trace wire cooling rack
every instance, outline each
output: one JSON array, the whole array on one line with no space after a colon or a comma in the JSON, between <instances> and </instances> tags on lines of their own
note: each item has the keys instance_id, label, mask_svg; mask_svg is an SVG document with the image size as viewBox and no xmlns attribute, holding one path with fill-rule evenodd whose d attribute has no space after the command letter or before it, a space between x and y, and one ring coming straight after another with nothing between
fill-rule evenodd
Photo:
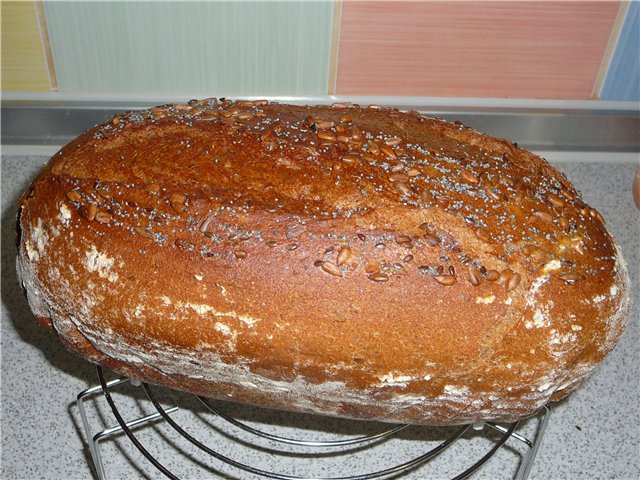
<instances>
[{"instance_id":1,"label":"wire cooling rack","mask_svg":"<svg viewBox=\"0 0 640 480\"><path fill-rule=\"evenodd\" d=\"M223 478L228 479L267 478L285 480L364 480L382 478L399 478L414 471L421 478L429 477L463 479L477 471L501 450L511 450L511 455L493 461L511 461L514 465L500 465L501 472L515 471L515 480L528 479L550 415L549 405L539 411L534 420L525 421L528 438L520 432L520 422L503 425L490 422L453 427L428 427L347 421L320 417L280 413L219 402L193 395L181 394L169 389L152 386L122 377L107 381L102 368L97 366L99 384L78 393L77 403L96 475L99 480L111 478L109 467L128 462L141 478ZM245 417L242 421L227 413L223 409ZM310 439L306 436L327 436L324 440ZM389 466L372 468L384 461L389 461ZM116 444L114 448L107 448L108 443ZM286 425L293 418L294 426Z\"/></svg>"}]
</instances>

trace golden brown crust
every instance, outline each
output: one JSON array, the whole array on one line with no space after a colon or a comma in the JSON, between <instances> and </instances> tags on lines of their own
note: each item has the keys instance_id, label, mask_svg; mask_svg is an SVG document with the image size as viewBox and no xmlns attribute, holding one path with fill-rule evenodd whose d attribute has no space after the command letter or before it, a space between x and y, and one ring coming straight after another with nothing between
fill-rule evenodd
<instances>
[{"instance_id":1,"label":"golden brown crust","mask_svg":"<svg viewBox=\"0 0 640 480\"><path fill-rule=\"evenodd\" d=\"M547 401L567 395L611 350L623 331L628 305L628 282L625 265L598 212L587 205L565 177L542 159L506 141L491 138L463 126L410 113L353 106L312 107L210 100L123 114L85 133L54 156L22 200L20 218L22 233L18 262L33 310L38 317L49 318L67 346L80 355L137 378L206 395L286 409L395 422L450 424L486 419L507 420L531 415Z\"/></svg>"}]
</instances>

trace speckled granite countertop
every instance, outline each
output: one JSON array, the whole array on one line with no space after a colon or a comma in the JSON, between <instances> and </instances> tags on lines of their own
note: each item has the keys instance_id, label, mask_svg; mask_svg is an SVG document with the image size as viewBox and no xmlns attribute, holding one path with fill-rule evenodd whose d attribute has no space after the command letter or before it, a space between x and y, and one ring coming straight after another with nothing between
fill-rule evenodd
<instances>
[{"instance_id":1,"label":"speckled granite countertop","mask_svg":"<svg viewBox=\"0 0 640 480\"><path fill-rule=\"evenodd\" d=\"M2 313L1 336L1 479L92 479L89 449L85 446L81 419L74 401L78 392L97 383L95 368L66 352L58 341L37 325L16 280L14 230L17 199L44 163L46 157L2 156ZM548 427L530 477L534 479L640 478L640 325L638 312L639 296L636 290L628 330L619 345L587 383L566 400L554 405ZM359 471L351 464L358 460L365 471L372 471L404 461L425 451L426 447L453 429L411 428L401 433L400 438L347 458L328 461L312 457L317 469L308 471L287 456L278 462L259 449L241 449L241 443L231 442L216 429L216 424L192 398L168 392L163 398L184 402L187 408L175 414L222 452L243 462L281 469L295 475L347 475ZM630 187L637 164L621 163L560 163L559 167L583 194L587 202L603 213L609 228L621 245L636 289L640 284L640 213L633 205ZM253 409L249 407L226 405L225 410L247 421L290 436L331 437L359 435L379 427L352 422ZM455 475L481 456L488 446L479 434L470 433L449 450L443 459L404 475L406 479L437 478ZM122 435L101 443L108 478L164 478L159 472L140 459L140 455ZM160 424L137 431L155 454L184 478L203 478L199 462L182 462L181 454L192 455L193 448L177 442ZM472 478L512 478L525 449L510 439L506 446ZM136 412L148 408L143 392L132 387L117 398L124 408ZM90 402L90 421L96 432L102 423L115 424L107 408L103 404ZM221 466L215 460L211 463L219 472L211 475L217 478L250 478L245 474ZM536 420L523 422L520 431L530 438L535 434Z\"/></svg>"}]
</instances>

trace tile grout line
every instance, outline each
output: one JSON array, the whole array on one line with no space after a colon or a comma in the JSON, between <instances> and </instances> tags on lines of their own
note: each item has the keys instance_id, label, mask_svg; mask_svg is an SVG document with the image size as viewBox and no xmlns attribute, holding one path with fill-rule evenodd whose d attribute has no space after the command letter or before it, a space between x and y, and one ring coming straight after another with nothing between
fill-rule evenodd
<instances>
[{"instance_id":1,"label":"tile grout line","mask_svg":"<svg viewBox=\"0 0 640 480\"><path fill-rule=\"evenodd\" d=\"M593 87L591 97L593 99L599 99L601 91L603 87L622 31L629 8L630 2L622 0L620 3L619 9L613 24L607 45L600 64Z\"/></svg>"},{"instance_id":2,"label":"tile grout line","mask_svg":"<svg viewBox=\"0 0 640 480\"><path fill-rule=\"evenodd\" d=\"M338 70L338 58L340 35L341 19L343 0L334 0L332 26L331 45L330 50L328 88L327 95L336 95L337 74Z\"/></svg>"},{"instance_id":3,"label":"tile grout line","mask_svg":"<svg viewBox=\"0 0 640 480\"><path fill-rule=\"evenodd\" d=\"M47 70L49 81L51 91L58 92L58 83L57 78L48 31L44 9L44 5L42 0L34 0L35 9L38 22L39 32L42 46L47 65Z\"/></svg>"}]
</instances>

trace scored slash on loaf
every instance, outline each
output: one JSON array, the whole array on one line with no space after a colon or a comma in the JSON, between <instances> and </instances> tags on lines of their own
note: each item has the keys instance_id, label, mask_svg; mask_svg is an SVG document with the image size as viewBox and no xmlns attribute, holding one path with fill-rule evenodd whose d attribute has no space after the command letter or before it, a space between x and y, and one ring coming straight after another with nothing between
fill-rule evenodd
<instances>
[{"instance_id":1,"label":"scored slash on loaf","mask_svg":"<svg viewBox=\"0 0 640 480\"><path fill-rule=\"evenodd\" d=\"M341 104L311 107L252 101L204 100L125 113L86 132L54 155L20 201L18 270L34 315L58 334L65 346L82 357L136 379L208 396L274 408L362 419L423 424L456 424L487 420L509 421L532 415L548 401L563 398L585 380L619 340L626 322L630 291L626 265L599 212L587 205L566 178L547 162L509 142L483 135L462 125L394 109Z\"/></svg>"}]
</instances>

